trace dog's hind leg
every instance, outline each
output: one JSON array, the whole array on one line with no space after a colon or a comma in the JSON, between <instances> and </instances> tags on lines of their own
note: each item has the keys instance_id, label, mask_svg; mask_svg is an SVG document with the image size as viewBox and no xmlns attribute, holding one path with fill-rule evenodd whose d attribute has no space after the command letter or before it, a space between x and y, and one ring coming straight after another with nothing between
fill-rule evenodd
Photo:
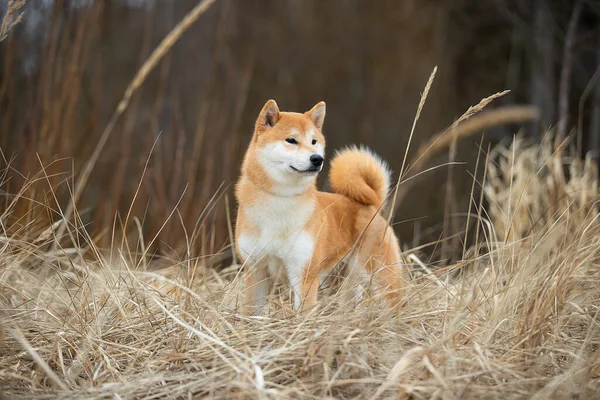
<instances>
[{"instance_id":1,"label":"dog's hind leg","mask_svg":"<svg viewBox=\"0 0 600 400\"><path fill-rule=\"evenodd\" d=\"M389 227L382 244L372 247L370 260L366 266L373 275L377 284L392 307L398 306L401 302L403 295L404 285L403 268L401 255L397 239Z\"/></svg>"},{"instance_id":2,"label":"dog's hind leg","mask_svg":"<svg viewBox=\"0 0 600 400\"><path fill-rule=\"evenodd\" d=\"M392 307L399 305L403 295L404 282L402 260L398 241L391 227L388 227L386 221L380 217L374 220L365 233L365 236L358 250L358 258L364 268L373 278L379 289L383 291L384 295Z\"/></svg>"}]
</instances>

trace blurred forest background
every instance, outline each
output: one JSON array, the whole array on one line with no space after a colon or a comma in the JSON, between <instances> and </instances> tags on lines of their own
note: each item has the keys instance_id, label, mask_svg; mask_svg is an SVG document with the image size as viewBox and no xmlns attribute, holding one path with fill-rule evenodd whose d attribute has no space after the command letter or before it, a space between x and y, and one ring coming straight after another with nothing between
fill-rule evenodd
<instances>
[{"instance_id":1,"label":"blurred forest background","mask_svg":"<svg viewBox=\"0 0 600 400\"><path fill-rule=\"evenodd\" d=\"M113 239L112 229L137 237L137 226L119 227L135 195L140 178L145 174L131 214L138 217L147 239L161 232L152 251L160 255L182 256L189 240L194 252L207 255L225 246L229 241L227 205L236 218L232 188L258 112L267 99L275 98L282 110L305 111L323 99L329 107L324 129L329 153L349 143L364 143L383 156L398 174L419 99L433 67L438 66L437 76L415 132L413 149L447 126L478 100L508 88L511 92L491 105L534 104L542 109L542 122L524 127L507 126L486 132L483 147L512 136L520 129L537 141L547 129L562 123L561 130L572 133L578 125L583 133L574 140L582 153L600 149L600 83L593 79L600 63L600 3L596 1L532 0L327 0L218 0L175 45L136 93L102 153L77 208L99 246L108 247ZM132 77L159 42L197 2L193 0L29 0L23 9L23 20L0 45L0 146L6 171L2 184L3 208L26 181L44 169L47 174L27 191L30 202L21 202L12 217L14 230L59 219L59 214L50 215L38 202L66 208L74 180L90 156ZM406 198L396 217L399 238L410 247L441 236L449 169L441 167L421 178ZM464 220L481 138L476 136L460 142L456 160L467 162L454 168L452 213ZM430 160L429 166L446 163L448 153ZM0 15L5 13L8 0L1 0ZM465 227L459 221L451 226L454 232Z\"/></svg>"}]
</instances>

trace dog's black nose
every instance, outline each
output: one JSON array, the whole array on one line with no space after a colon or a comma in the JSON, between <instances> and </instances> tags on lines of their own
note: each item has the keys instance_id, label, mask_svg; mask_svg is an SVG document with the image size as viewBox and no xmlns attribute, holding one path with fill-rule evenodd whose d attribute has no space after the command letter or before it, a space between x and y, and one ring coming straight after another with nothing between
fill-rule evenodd
<instances>
[{"instance_id":1,"label":"dog's black nose","mask_svg":"<svg viewBox=\"0 0 600 400\"><path fill-rule=\"evenodd\" d=\"M313 166L316 167L320 167L323 163L323 158L321 155L317 154L313 154L312 156L311 154L310 160Z\"/></svg>"}]
</instances>

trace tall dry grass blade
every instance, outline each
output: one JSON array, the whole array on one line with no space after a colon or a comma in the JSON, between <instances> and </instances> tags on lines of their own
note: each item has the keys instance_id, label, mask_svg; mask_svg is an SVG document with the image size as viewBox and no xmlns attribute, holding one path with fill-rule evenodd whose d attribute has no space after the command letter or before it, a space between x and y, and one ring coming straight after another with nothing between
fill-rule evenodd
<instances>
[{"instance_id":1,"label":"tall dry grass blade","mask_svg":"<svg viewBox=\"0 0 600 400\"><path fill-rule=\"evenodd\" d=\"M463 242L462 256L461 259L464 259L467 250L468 236L469 229L471 216L471 212L473 204L475 200L473 196L474 196L475 192L475 184L477 180L477 175L479 168L479 163L481 156L481 151L483 143L484 135L482 135L479 146L479 149L473 176L472 185L469 197L469 204L467 212L467 217L464 241Z\"/></svg>"},{"instance_id":2,"label":"tall dry grass blade","mask_svg":"<svg viewBox=\"0 0 600 400\"><path fill-rule=\"evenodd\" d=\"M408 154L416 126L416 124L419 118L432 85L436 75L437 71L437 66L435 66L428 80L423 93L421 97L413 123L404 155L401 167L398 178L396 184L388 218L388 225L392 218L395 211L395 206L398 193L398 189L400 181L403 177L407 159L408 159Z\"/></svg>"},{"instance_id":3,"label":"tall dry grass blade","mask_svg":"<svg viewBox=\"0 0 600 400\"><path fill-rule=\"evenodd\" d=\"M120 248L123 248L126 235L126 231L133 208L140 191L142 185L144 180L145 175L148 169L149 163L156 146L161 136L161 133L159 133L153 143L145 162L140 178L129 207L124 221L123 226L124 231L122 232L123 238L122 236L121 244Z\"/></svg>"},{"instance_id":4,"label":"tall dry grass blade","mask_svg":"<svg viewBox=\"0 0 600 400\"><path fill-rule=\"evenodd\" d=\"M99 157L122 114L124 113L128 106L132 95L144 82L148 75L156 66L164 56L200 16L205 13L216 0L202 0L182 19L161 42L138 71L128 86L120 102L104 130L93 152L77 180L72 198L68 205L64 214L64 222L59 229L57 237L61 237L84 189L91 173Z\"/></svg>"},{"instance_id":5,"label":"tall dry grass blade","mask_svg":"<svg viewBox=\"0 0 600 400\"><path fill-rule=\"evenodd\" d=\"M387 219L386 227L382 233L382 238L387 234L387 230L395 212L399 184L404 174L404 170L408 156L412 140L416 126L434 80L437 72L437 66L435 66L426 84L423 94L422 94L412 126L407 145L405 151L401 167L395 187L393 196ZM382 239L378 254L382 253L381 252L384 241ZM367 229L371 222L370 222L365 229Z\"/></svg>"},{"instance_id":6,"label":"tall dry grass blade","mask_svg":"<svg viewBox=\"0 0 600 400\"><path fill-rule=\"evenodd\" d=\"M452 129L464 121L470 118L481 111L494 100L504 96L510 92L510 90L504 90L504 91L496 93L492 95L482 99L478 104L474 106L470 106L464 114L460 117L451 125L449 129Z\"/></svg>"},{"instance_id":7,"label":"tall dry grass blade","mask_svg":"<svg viewBox=\"0 0 600 400\"><path fill-rule=\"evenodd\" d=\"M481 190L477 210L477 215L478 221L482 222L483 220L482 215L484 211L483 207L484 203L483 202L485 193L484 186L487 181L488 175L488 167L490 163L490 157L491 144L489 142L485 155L486 156L484 166L483 177L481 183ZM478 223L476 226L475 239L475 252L474 257L479 257L479 250L478 243L480 243L479 238L482 223ZM485 229L484 234L485 236Z\"/></svg>"},{"instance_id":8,"label":"tall dry grass blade","mask_svg":"<svg viewBox=\"0 0 600 400\"><path fill-rule=\"evenodd\" d=\"M7 6L7 10L2 20L2 24L0 26L0 43L7 38L9 31L22 21L23 16L24 12L19 13L21 14L16 15L25 5L27 0L10 0Z\"/></svg>"},{"instance_id":9,"label":"tall dry grass blade","mask_svg":"<svg viewBox=\"0 0 600 400\"><path fill-rule=\"evenodd\" d=\"M237 254L235 248L235 236L233 227L234 225L231 216L230 206L229 201L229 196L225 195L225 207L227 222L228 231L230 239L232 257L233 259L233 264L238 264L237 258Z\"/></svg>"}]
</instances>

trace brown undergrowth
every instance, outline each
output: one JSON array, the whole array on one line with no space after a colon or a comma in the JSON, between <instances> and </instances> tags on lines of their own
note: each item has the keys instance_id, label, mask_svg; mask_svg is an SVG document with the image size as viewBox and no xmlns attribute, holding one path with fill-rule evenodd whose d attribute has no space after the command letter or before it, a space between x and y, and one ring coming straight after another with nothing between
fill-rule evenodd
<instances>
[{"instance_id":1,"label":"brown undergrowth","mask_svg":"<svg viewBox=\"0 0 600 400\"><path fill-rule=\"evenodd\" d=\"M334 287L325 288L321 307L307 317L294 315L285 290L274 296L264 317L242 317L238 311L242 287L237 264L217 272L202 259L165 260L158 269L143 257L120 251L104 252L88 243L53 249L53 229L47 229L32 237L17 233L1 237L0 298L5 335L0 358L0 383L7 398L187 398L205 396L220 398L503 398L593 398L600 389L600 229L596 204L598 197L597 167L591 160L581 161L546 141L540 147L518 137L507 147L499 145L488 155L484 192L488 207L474 206L478 227L475 243L460 263L436 269L407 254L424 273L412 276L404 308L396 314L375 298L350 306ZM7 213L2 218L4 228L12 221Z\"/></svg>"}]
</instances>

